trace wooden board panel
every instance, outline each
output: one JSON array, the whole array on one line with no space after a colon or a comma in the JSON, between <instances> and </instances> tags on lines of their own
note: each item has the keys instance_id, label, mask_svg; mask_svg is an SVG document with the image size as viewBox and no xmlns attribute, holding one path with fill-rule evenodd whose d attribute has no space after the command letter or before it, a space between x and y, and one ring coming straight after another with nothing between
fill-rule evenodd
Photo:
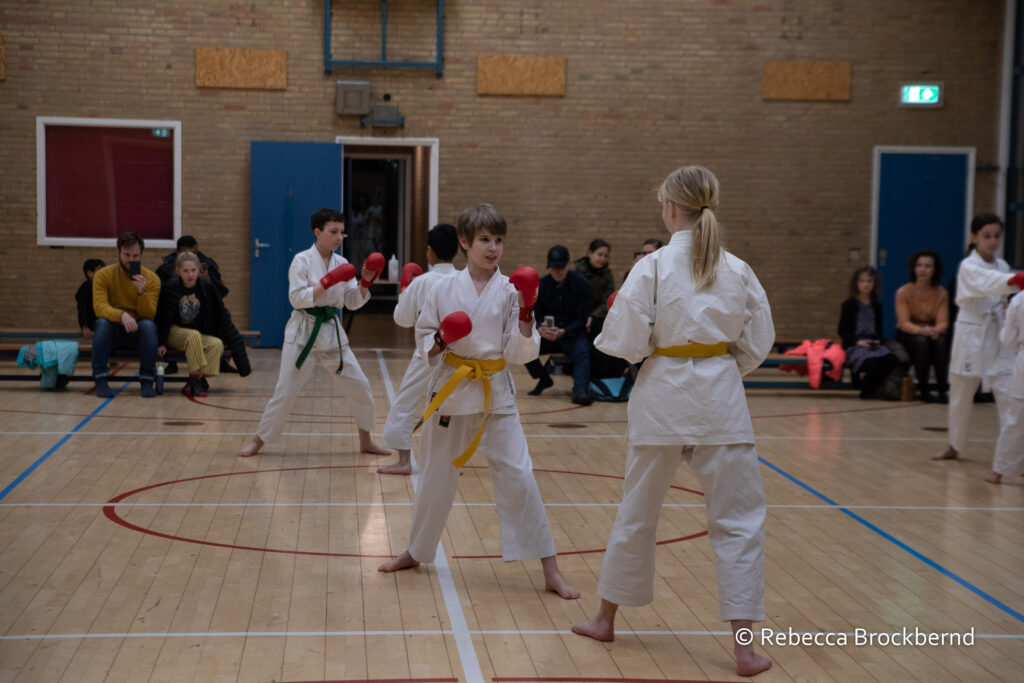
<instances>
[{"instance_id":1,"label":"wooden board panel","mask_svg":"<svg viewBox=\"0 0 1024 683\"><path fill-rule=\"evenodd\" d=\"M0 81L5 80L6 74L6 64L5 43L3 39L4 38L0 38Z\"/></svg>"},{"instance_id":2,"label":"wooden board panel","mask_svg":"<svg viewBox=\"0 0 1024 683\"><path fill-rule=\"evenodd\" d=\"M287 86L287 54L286 50L204 47L196 47L195 78L197 87L238 88L284 90Z\"/></svg>"},{"instance_id":3,"label":"wooden board panel","mask_svg":"<svg viewBox=\"0 0 1024 683\"><path fill-rule=\"evenodd\" d=\"M764 100L800 100L849 101L851 86L851 63L844 61L765 61L763 73L762 96Z\"/></svg>"},{"instance_id":4,"label":"wooden board panel","mask_svg":"<svg viewBox=\"0 0 1024 683\"><path fill-rule=\"evenodd\" d=\"M478 94L499 95L564 96L566 79L566 57L546 57L503 55L479 55L477 66L478 83L477 84Z\"/></svg>"}]
</instances>

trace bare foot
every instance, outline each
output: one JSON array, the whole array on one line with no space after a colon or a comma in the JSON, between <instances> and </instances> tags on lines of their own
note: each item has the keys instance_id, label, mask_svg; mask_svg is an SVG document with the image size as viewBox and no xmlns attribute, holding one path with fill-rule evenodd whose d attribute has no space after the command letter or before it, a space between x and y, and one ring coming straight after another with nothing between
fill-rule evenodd
<instances>
[{"instance_id":1,"label":"bare foot","mask_svg":"<svg viewBox=\"0 0 1024 683\"><path fill-rule=\"evenodd\" d=\"M265 444L261 438L255 435L238 453L238 457L251 457L257 454Z\"/></svg>"},{"instance_id":2,"label":"bare foot","mask_svg":"<svg viewBox=\"0 0 1024 683\"><path fill-rule=\"evenodd\" d=\"M378 567L378 571L384 573L388 573L418 566L421 563L412 558L408 550L406 550L399 556L384 563Z\"/></svg>"},{"instance_id":3,"label":"bare foot","mask_svg":"<svg viewBox=\"0 0 1024 683\"><path fill-rule=\"evenodd\" d=\"M734 653L736 656L736 671L737 675L749 677L770 669L772 665L772 661L755 653L751 645L745 647L737 645ZM743 654L739 651L744 650Z\"/></svg>"},{"instance_id":4,"label":"bare foot","mask_svg":"<svg viewBox=\"0 0 1024 683\"><path fill-rule=\"evenodd\" d=\"M391 454L389 450L385 449L373 442L370 432L363 429L359 429L360 453L380 455L386 455Z\"/></svg>"},{"instance_id":5,"label":"bare foot","mask_svg":"<svg viewBox=\"0 0 1024 683\"><path fill-rule=\"evenodd\" d=\"M586 623L572 626L572 631L577 634L589 637L602 642L610 642L614 641L614 628L612 623L602 619L598 616Z\"/></svg>"},{"instance_id":6,"label":"bare foot","mask_svg":"<svg viewBox=\"0 0 1024 683\"><path fill-rule=\"evenodd\" d=\"M541 559L545 581L545 590L556 593L561 597L568 600L577 599L580 597L580 593L570 585L561 573L557 565L556 557L553 555Z\"/></svg>"},{"instance_id":7,"label":"bare foot","mask_svg":"<svg viewBox=\"0 0 1024 683\"><path fill-rule=\"evenodd\" d=\"M934 461L951 460L958 458L959 454L957 450L951 446L948 446L946 450L941 454L932 458L930 458Z\"/></svg>"},{"instance_id":8,"label":"bare foot","mask_svg":"<svg viewBox=\"0 0 1024 683\"><path fill-rule=\"evenodd\" d=\"M1001 484L1002 475L994 471L987 477L986 477L985 481L989 483L998 485Z\"/></svg>"},{"instance_id":9,"label":"bare foot","mask_svg":"<svg viewBox=\"0 0 1024 683\"><path fill-rule=\"evenodd\" d=\"M382 474L387 474L410 475L412 471L411 462L411 452L407 449L400 449L398 452L398 461L390 465L379 467L376 472Z\"/></svg>"}]
</instances>

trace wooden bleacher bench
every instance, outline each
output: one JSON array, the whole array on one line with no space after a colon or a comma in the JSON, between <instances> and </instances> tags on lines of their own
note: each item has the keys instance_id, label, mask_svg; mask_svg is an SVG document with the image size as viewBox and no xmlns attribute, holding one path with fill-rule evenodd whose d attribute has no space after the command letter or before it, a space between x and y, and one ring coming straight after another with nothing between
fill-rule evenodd
<instances>
[{"instance_id":1,"label":"wooden bleacher bench","mask_svg":"<svg viewBox=\"0 0 1024 683\"><path fill-rule=\"evenodd\" d=\"M90 359L92 354L92 343L81 335L81 330L25 328L0 328L0 360L15 360L22 347L39 341L50 340L78 340L79 359ZM138 352L133 349L116 349L111 351L110 359L119 359L138 358ZM239 333L248 346L252 346L259 343L260 331L240 330ZM38 373L16 375L0 375L0 381L38 380ZM168 361L185 362L185 352L170 349L160 361ZM92 381L91 377L75 375L71 381ZM225 347L222 358L231 359L231 351Z\"/></svg>"}]
</instances>

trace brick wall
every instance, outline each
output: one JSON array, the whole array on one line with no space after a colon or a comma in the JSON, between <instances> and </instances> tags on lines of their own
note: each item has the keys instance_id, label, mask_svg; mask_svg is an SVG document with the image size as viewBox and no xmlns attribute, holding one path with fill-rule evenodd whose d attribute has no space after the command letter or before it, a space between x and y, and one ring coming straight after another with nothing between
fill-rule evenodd
<instances>
[{"instance_id":1,"label":"brick wall","mask_svg":"<svg viewBox=\"0 0 1024 683\"><path fill-rule=\"evenodd\" d=\"M228 300L240 328L248 325L249 144L251 140L333 141L335 135L370 135L355 118L334 115L334 81L342 79L370 80L375 97L389 92L407 120L404 131L375 134L440 138L440 220L453 221L463 207L483 200L495 204L510 222L505 270L526 263L542 269L546 249L557 239L577 257L594 236L609 240L617 283L644 238L664 235L653 189L669 171L685 162L712 167L722 181L721 217L730 249L751 263L770 294L780 338L831 335L850 271L849 248L868 256L873 145L975 146L980 167L996 163L1003 2L999 0L757 0L674 0L506 3L478 0L446 3L444 79L425 69L335 69L330 77L322 72L323 1L298 0L231 4L198 0L40 0L0 3L0 35L6 43L7 74L0 93L0 326L74 327L73 297L84 258L115 259L113 249L51 248L36 246L35 116L171 119L183 121L183 232L196 235L203 250L218 259L232 292ZM279 91L197 89L194 85L195 46L275 48L288 51L288 89ZM475 63L478 53L567 56L567 94L564 98L477 97ZM760 98L762 63L769 59L849 60L854 64L850 102L766 102ZM435 2L412 0L389 4L388 45L390 59L429 59L433 54ZM379 58L379 1L335 3L334 58ZM895 106L898 83L915 78L939 78L947 84L944 109L912 112ZM976 178L975 209L993 210L995 174L981 171ZM145 253L144 264L155 268L164 249Z\"/></svg>"}]
</instances>

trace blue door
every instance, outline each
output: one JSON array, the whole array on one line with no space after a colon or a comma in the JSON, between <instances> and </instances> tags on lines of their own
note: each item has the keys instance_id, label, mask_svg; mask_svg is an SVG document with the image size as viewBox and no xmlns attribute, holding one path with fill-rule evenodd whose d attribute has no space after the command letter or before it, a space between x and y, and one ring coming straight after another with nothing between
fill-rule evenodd
<instances>
[{"instance_id":1,"label":"blue door","mask_svg":"<svg viewBox=\"0 0 1024 683\"><path fill-rule=\"evenodd\" d=\"M929 249L938 253L943 263L942 283L947 289L966 247L968 227L973 212L974 148L919 148L875 147L875 264L881 274L883 286L880 295L884 309L883 336L890 339L896 331L895 291L908 281L907 261L914 252L921 249Z\"/></svg>"},{"instance_id":2,"label":"blue door","mask_svg":"<svg viewBox=\"0 0 1024 683\"><path fill-rule=\"evenodd\" d=\"M310 216L321 208L332 208L342 212L342 145L331 143L259 142L253 141L251 147L250 327L260 331L260 345L279 347L283 344L284 328L292 309L288 301L288 269L294 254L310 247L314 240L310 225Z\"/></svg>"}]
</instances>

